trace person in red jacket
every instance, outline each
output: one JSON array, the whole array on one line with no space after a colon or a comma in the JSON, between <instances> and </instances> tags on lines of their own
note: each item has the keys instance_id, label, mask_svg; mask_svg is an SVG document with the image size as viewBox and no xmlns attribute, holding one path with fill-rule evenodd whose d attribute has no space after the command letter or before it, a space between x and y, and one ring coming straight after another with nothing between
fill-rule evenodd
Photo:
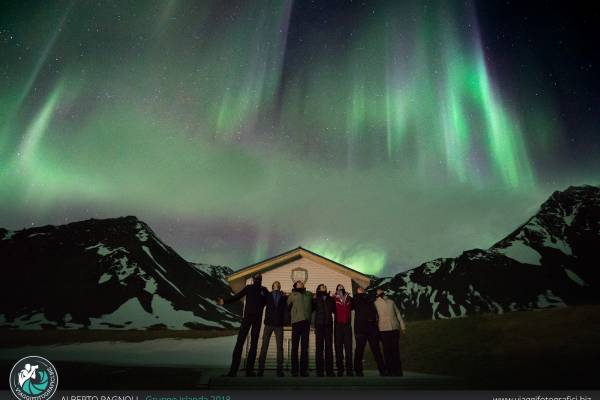
<instances>
[{"instance_id":1,"label":"person in red jacket","mask_svg":"<svg viewBox=\"0 0 600 400\"><path fill-rule=\"evenodd\" d=\"M335 301L336 305L335 310L335 324L334 331L336 364L339 377L344 375L344 364L345 364L347 376L353 376L352 337L351 313L352 311L352 298L345 290L343 284L338 284L336 288Z\"/></svg>"}]
</instances>

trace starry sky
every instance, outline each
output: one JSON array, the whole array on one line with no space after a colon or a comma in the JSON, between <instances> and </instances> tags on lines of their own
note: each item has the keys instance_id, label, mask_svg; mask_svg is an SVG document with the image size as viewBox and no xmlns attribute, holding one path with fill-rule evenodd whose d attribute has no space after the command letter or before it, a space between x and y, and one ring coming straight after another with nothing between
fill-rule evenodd
<instances>
[{"instance_id":1,"label":"starry sky","mask_svg":"<svg viewBox=\"0 0 600 400\"><path fill-rule=\"evenodd\" d=\"M159 1L12 1L1 3L0 24L0 226L11 229L133 214L147 222L164 241L190 261L242 267L300 245L366 273L388 276L437 257L453 257L467 249L488 247L524 222L551 193L571 185L600 183L600 145L599 12L583 3L540 1L307 1L263 0L193 1L167 0Z\"/></svg>"}]
</instances>

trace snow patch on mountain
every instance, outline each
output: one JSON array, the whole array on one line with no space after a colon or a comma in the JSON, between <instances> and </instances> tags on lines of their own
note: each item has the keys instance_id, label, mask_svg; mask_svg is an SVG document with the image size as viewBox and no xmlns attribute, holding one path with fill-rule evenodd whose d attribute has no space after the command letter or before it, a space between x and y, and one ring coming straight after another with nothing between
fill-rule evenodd
<instances>
[{"instance_id":1,"label":"snow patch on mountain","mask_svg":"<svg viewBox=\"0 0 600 400\"><path fill-rule=\"evenodd\" d=\"M128 253L128 252L125 248L121 247L119 247L112 249L108 246L105 245L101 242L97 244L92 246L85 247L85 250L88 250L97 249L97 254L101 256L107 256L115 252L121 252Z\"/></svg>"},{"instance_id":2,"label":"snow patch on mountain","mask_svg":"<svg viewBox=\"0 0 600 400\"><path fill-rule=\"evenodd\" d=\"M39 233L34 233L27 236L29 238L33 237L40 236L48 235L50 233L42 232L37 232Z\"/></svg>"},{"instance_id":3,"label":"snow patch on mountain","mask_svg":"<svg viewBox=\"0 0 600 400\"><path fill-rule=\"evenodd\" d=\"M0 282L0 326L21 329L74 329L83 328L122 329L139 326L143 329L154 325L158 328L175 329L227 329L239 326L239 303L222 307L211 299L231 295L231 290L224 277L234 271L226 267L209 267L203 272L189 263L160 241L148 226L132 216L118 218L80 221L58 226L35 227L13 232L0 227L0 264L20 260L20 270L8 269ZM23 274L39 277L31 283L31 291L44 294L34 300L10 295L12 286L21 279ZM73 276L80 277L78 291L66 292L60 283L72 280Z\"/></svg>"},{"instance_id":4,"label":"snow patch on mountain","mask_svg":"<svg viewBox=\"0 0 600 400\"><path fill-rule=\"evenodd\" d=\"M46 319L44 313L39 312L35 312L28 315L25 314L15 319L11 325L20 329L31 330L38 330L43 329L43 325L52 323Z\"/></svg>"},{"instance_id":5,"label":"snow patch on mountain","mask_svg":"<svg viewBox=\"0 0 600 400\"><path fill-rule=\"evenodd\" d=\"M527 245L521 240L516 240L511 242L509 246L504 248L498 248L497 251L498 253L502 253L506 256L524 264L529 264L534 265L541 266L541 256L536 250L531 247Z\"/></svg>"},{"instance_id":6,"label":"snow patch on mountain","mask_svg":"<svg viewBox=\"0 0 600 400\"><path fill-rule=\"evenodd\" d=\"M13 231L6 231L3 236L2 239L3 240L8 240L12 238L15 234L15 232Z\"/></svg>"},{"instance_id":7,"label":"snow patch on mountain","mask_svg":"<svg viewBox=\"0 0 600 400\"><path fill-rule=\"evenodd\" d=\"M543 246L547 248L554 248L558 250L559 250L566 255L570 256L573 254L570 246L568 243L561 239L553 237L546 237L543 242Z\"/></svg>"},{"instance_id":8,"label":"snow patch on mountain","mask_svg":"<svg viewBox=\"0 0 600 400\"><path fill-rule=\"evenodd\" d=\"M190 329L184 324L192 322L210 327L224 328L223 324L213 321L209 321L203 318L196 316L192 311L178 310L174 309L173 304L159 295L153 296L151 305L152 313L148 313L142 306L137 298L132 298L125 302L116 310L112 313L103 315L98 318L91 318L90 329L105 329L109 327L112 329L142 329L150 327L157 324L164 324L170 329Z\"/></svg>"},{"instance_id":9,"label":"snow patch on mountain","mask_svg":"<svg viewBox=\"0 0 600 400\"><path fill-rule=\"evenodd\" d=\"M554 294L551 290L547 290L546 292L538 295L536 307L543 308L558 307L562 307L567 306L562 299Z\"/></svg>"},{"instance_id":10,"label":"snow patch on mountain","mask_svg":"<svg viewBox=\"0 0 600 400\"><path fill-rule=\"evenodd\" d=\"M140 222L136 224L136 229L138 229L138 233L137 231L136 236L141 242L145 242L147 241L149 237L149 233L147 231Z\"/></svg>"},{"instance_id":11,"label":"snow patch on mountain","mask_svg":"<svg viewBox=\"0 0 600 400\"><path fill-rule=\"evenodd\" d=\"M159 267L162 271L166 272L166 270L161 264L156 261L152 254L150 250L147 246L141 246L144 252L151 258L155 265Z\"/></svg>"},{"instance_id":12,"label":"snow patch on mountain","mask_svg":"<svg viewBox=\"0 0 600 400\"><path fill-rule=\"evenodd\" d=\"M565 272L570 279L576 283L581 286L587 286L586 282L582 279L573 271L569 269L565 268Z\"/></svg>"},{"instance_id":13,"label":"snow patch on mountain","mask_svg":"<svg viewBox=\"0 0 600 400\"><path fill-rule=\"evenodd\" d=\"M424 273L427 274L432 274L434 273L440 268L441 264L441 260L437 259L426 263L424 265Z\"/></svg>"},{"instance_id":14,"label":"snow patch on mountain","mask_svg":"<svg viewBox=\"0 0 600 400\"><path fill-rule=\"evenodd\" d=\"M197 271L201 273L221 280L221 282L227 286L229 286L229 282L228 282L225 277L233 273L233 271L230 267L213 265L200 263L193 263L193 262L189 264Z\"/></svg>"}]
</instances>

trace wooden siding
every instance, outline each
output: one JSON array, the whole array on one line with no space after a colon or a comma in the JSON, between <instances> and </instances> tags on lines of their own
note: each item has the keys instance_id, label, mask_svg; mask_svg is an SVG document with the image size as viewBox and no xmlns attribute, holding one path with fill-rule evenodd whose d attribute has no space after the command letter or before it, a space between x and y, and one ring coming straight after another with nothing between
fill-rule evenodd
<instances>
[{"instance_id":1,"label":"wooden siding","mask_svg":"<svg viewBox=\"0 0 600 400\"><path fill-rule=\"evenodd\" d=\"M263 285L270 290L274 281L279 281L284 292L291 292L293 283L292 278L292 271L297 268L301 268L307 270L308 275L305 285L308 290L314 293L319 284L324 283L331 292L334 292L338 283L342 283L349 292L352 287L352 282L350 277L341 272L335 271L312 260L304 257L301 257L288 263L262 273ZM246 284L251 283L251 278L247 278Z\"/></svg>"}]
</instances>

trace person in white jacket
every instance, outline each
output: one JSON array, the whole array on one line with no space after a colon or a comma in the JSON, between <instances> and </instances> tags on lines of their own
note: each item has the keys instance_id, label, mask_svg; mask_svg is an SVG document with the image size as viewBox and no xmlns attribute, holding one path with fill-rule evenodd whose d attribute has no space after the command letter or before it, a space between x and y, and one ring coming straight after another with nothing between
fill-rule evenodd
<instances>
[{"instance_id":1,"label":"person in white jacket","mask_svg":"<svg viewBox=\"0 0 600 400\"><path fill-rule=\"evenodd\" d=\"M376 293L377 297L375 302L375 306L378 314L378 327L380 332L380 336L383 346L383 351L388 375L393 376L402 376L403 374L399 349L399 340L400 332L405 333L405 325L399 310L394 301L385 297L382 289L378 288Z\"/></svg>"}]
</instances>

